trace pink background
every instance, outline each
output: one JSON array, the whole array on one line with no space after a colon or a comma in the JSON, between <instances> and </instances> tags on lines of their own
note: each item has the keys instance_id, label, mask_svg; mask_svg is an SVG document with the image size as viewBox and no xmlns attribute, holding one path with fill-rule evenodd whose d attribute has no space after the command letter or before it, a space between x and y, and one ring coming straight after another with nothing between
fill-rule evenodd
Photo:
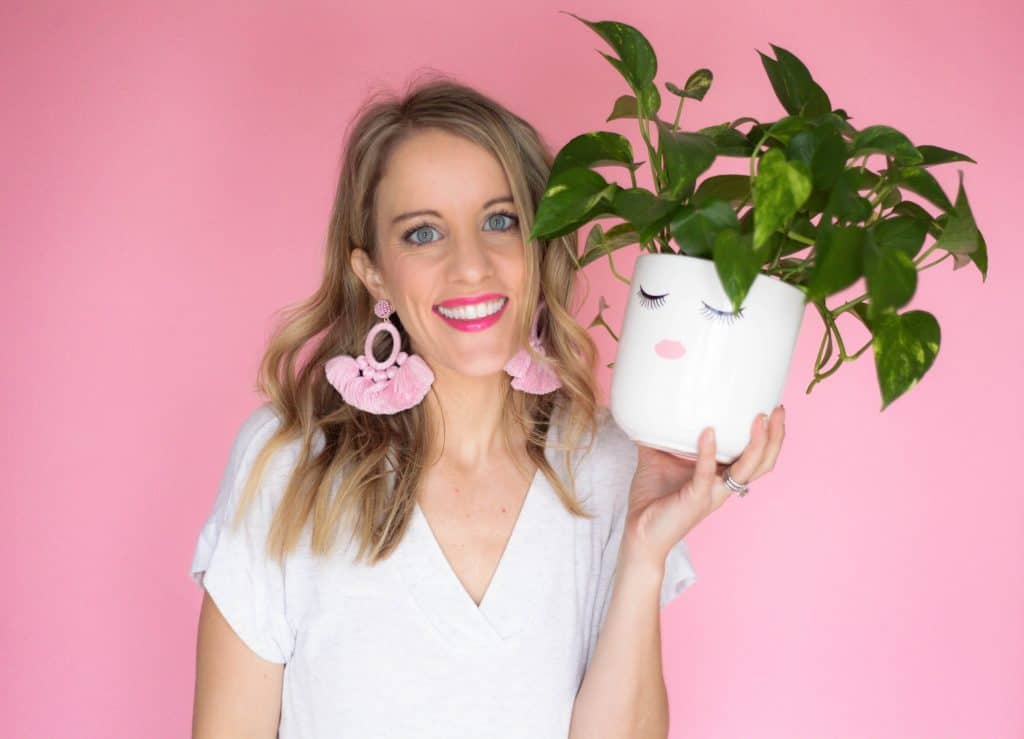
<instances>
[{"instance_id":1,"label":"pink background","mask_svg":"<svg viewBox=\"0 0 1024 739\"><path fill-rule=\"evenodd\" d=\"M303 4L137 3L5 3L0 15L3 108L0 319L6 341L1 556L11 564L2 613L4 734L13 737L180 737L188 734L193 696L195 633L201 591L187 576L195 539L210 508L234 431L259 400L251 386L274 310L307 296L316 284L344 126L371 87L402 85L417 68L429 65L485 90L537 125L556 149L577 133L604 128L634 134L628 122L603 123L613 100L627 89L596 51L604 42L559 9L637 25L660 54L659 84L708 66L716 80L705 102L684 108L683 125L691 129L743 115L782 116L755 52L774 42L798 54L856 126L890 123L914 140L970 153L980 164L962 166L975 214L987 238L993 269L986 285L973 266L954 273L947 262L925 273L912 307L931 310L942 324L942 350L925 380L882 414L870 353L804 395L822 327L809 310L787 387L788 436L776 470L687 536L701 582L662 613L663 641L674 737L1024 737L1024 496L1021 492L1021 412L1020 249L1021 7L1018 2L781 2L679 3L476 4L444 2ZM582 321L589 323L598 294L608 297L611 325L618 326L627 289L594 267ZM933 170L952 194L959 164ZM598 333L605 364L615 347ZM622 254L618 267L628 274L634 254Z\"/></svg>"}]
</instances>

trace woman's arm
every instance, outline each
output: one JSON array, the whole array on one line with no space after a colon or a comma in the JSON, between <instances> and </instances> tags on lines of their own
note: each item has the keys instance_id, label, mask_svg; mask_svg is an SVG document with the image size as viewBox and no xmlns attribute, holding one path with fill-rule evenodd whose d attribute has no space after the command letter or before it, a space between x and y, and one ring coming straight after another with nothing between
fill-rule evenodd
<instances>
[{"instance_id":1,"label":"woman's arm","mask_svg":"<svg viewBox=\"0 0 1024 739\"><path fill-rule=\"evenodd\" d=\"M596 643L594 653L574 703L568 739L665 739L668 735L668 699L662 671L659 597L665 566L658 567L648 560L633 556L624 541L613 579L611 599L605 621Z\"/></svg>"},{"instance_id":2,"label":"woman's arm","mask_svg":"<svg viewBox=\"0 0 1024 739\"><path fill-rule=\"evenodd\" d=\"M208 593L204 593L198 628L195 695L192 733L193 739L232 739L236 737L274 739L277 735L280 715L284 665L268 661L256 655L234 632Z\"/></svg>"}]
</instances>

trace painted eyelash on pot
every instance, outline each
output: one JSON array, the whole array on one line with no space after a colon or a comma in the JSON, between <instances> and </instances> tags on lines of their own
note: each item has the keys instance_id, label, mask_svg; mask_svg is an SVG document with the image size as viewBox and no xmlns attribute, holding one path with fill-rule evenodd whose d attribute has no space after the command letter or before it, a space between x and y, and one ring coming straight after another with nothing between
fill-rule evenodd
<instances>
[{"instance_id":1,"label":"painted eyelash on pot","mask_svg":"<svg viewBox=\"0 0 1024 739\"><path fill-rule=\"evenodd\" d=\"M715 308L702 301L701 314L711 320L719 321L730 324L743 317L743 307L737 312L732 312L722 311ZM654 295L649 294L640 286L637 295L642 305L647 308L659 308L663 306L668 294Z\"/></svg>"},{"instance_id":2,"label":"painted eyelash on pot","mask_svg":"<svg viewBox=\"0 0 1024 739\"><path fill-rule=\"evenodd\" d=\"M658 308L663 305L668 294L656 295L650 295L640 287L637 293L637 295L642 306L649 308Z\"/></svg>"},{"instance_id":3,"label":"painted eyelash on pot","mask_svg":"<svg viewBox=\"0 0 1024 739\"><path fill-rule=\"evenodd\" d=\"M421 221L413 226L402 234L403 241L416 245L425 245L432 242L422 242L418 244L410 240L410 237L419 230L425 228L437 228L427 221ZM510 230L514 227L518 226L520 220L519 216L514 213L503 210L490 213L484 222L497 215L503 215L508 217L514 221L514 224L507 229L499 229L502 230Z\"/></svg>"},{"instance_id":4,"label":"painted eyelash on pot","mask_svg":"<svg viewBox=\"0 0 1024 739\"><path fill-rule=\"evenodd\" d=\"M712 307L702 300L702 307L700 310L701 314L712 320L718 320L730 324L743 317L743 310L742 306L737 313L722 311Z\"/></svg>"}]
</instances>

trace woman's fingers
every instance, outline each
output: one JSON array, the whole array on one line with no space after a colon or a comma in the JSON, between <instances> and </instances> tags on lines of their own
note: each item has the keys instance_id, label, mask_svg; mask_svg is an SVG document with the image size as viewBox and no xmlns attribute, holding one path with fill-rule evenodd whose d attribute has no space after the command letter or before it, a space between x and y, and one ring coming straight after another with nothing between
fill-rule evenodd
<instances>
[{"instance_id":1,"label":"woman's fingers","mask_svg":"<svg viewBox=\"0 0 1024 739\"><path fill-rule=\"evenodd\" d=\"M717 507L718 502L715 498L715 490L718 479L716 473L717 468L716 455L716 444L712 427L704 428L698 443L698 457L691 482L692 494L698 497L706 506L705 516Z\"/></svg>"},{"instance_id":2,"label":"woman's fingers","mask_svg":"<svg viewBox=\"0 0 1024 739\"><path fill-rule=\"evenodd\" d=\"M768 431L765 427L765 414L758 413L752 424L750 441L740 456L730 467L730 476L738 482L745 484L754 479L763 460L768 442Z\"/></svg>"},{"instance_id":3,"label":"woman's fingers","mask_svg":"<svg viewBox=\"0 0 1024 739\"><path fill-rule=\"evenodd\" d=\"M784 419L785 413L783 407L779 406L773 412L769 418L767 433L767 440L761 462L754 470L751 479L758 477L771 471L774 467L780 452L785 433Z\"/></svg>"}]
</instances>

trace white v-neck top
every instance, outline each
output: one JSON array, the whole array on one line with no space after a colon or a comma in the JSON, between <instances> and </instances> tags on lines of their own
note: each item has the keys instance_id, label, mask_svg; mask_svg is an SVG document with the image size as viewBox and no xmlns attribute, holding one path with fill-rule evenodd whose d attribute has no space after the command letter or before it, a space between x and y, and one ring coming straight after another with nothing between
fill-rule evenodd
<instances>
[{"instance_id":1,"label":"white v-neck top","mask_svg":"<svg viewBox=\"0 0 1024 739\"><path fill-rule=\"evenodd\" d=\"M574 456L577 498L596 518L590 521L568 514L542 472L535 474L507 545L479 608L458 580L418 504L406 534L391 557L375 566L354 562L355 542L344 535L332 555L317 559L309 551L309 523L300 545L282 568L264 556L263 548L274 510L298 456L300 441L288 443L271 458L256 500L236 532L228 524L256 455L280 423L275 411L267 403L248 415L237 433L212 511L198 538L191 569L193 579L204 586L238 636L262 659L285 664L279 737L286 739L338 738L345 739L565 739L573 705L607 611L637 449L604 409L596 441L590 454ZM668 556L660 600L662 607L697 581L684 540ZM563 452L549 447L546 453L555 470L565 479ZM558 427L553 423L548 437L558 438Z\"/></svg>"}]
</instances>

